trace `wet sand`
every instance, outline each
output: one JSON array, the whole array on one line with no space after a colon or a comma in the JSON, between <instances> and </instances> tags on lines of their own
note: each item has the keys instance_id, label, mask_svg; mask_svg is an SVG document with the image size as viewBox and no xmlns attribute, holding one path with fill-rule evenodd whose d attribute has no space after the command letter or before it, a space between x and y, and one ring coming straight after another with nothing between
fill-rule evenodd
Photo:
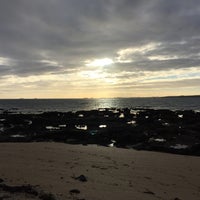
<instances>
[{"instance_id":1,"label":"wet sand","mask_svg":"<svg viewBox=\"0 0 200 200\"><path fill-rule=\"evenodd\" d=\"M111 148L93 145L86 146L78 145L72 145L61 143L49 143L0 143L0 177L3 184L10 186L20 186L30 184L36 191L40 192L51 193L55 199L62 200L68 199L85 200L131 200L135 199L140 200L154 200L158 199L167 200L200 200L200 157L178 155L163 153L142 151L138 151L130 149ZM3 191L0 187L0 199L43 199L36 196L22 192L15 192ZM77 178L82 174L85 180Z\"/></svg>"}]
</instances>

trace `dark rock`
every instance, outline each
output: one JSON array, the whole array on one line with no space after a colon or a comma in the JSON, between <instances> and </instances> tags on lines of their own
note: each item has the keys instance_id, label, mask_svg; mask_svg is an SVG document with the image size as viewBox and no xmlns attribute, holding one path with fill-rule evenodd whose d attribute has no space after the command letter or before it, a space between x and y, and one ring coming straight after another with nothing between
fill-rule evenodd
<instances>
[{"instance_id":1,"label":"dark rock","mask_svg":"<svg viewBox=\"0 0 200 200\"><path fill-rule=\"evenodd\" d=\"M77 189L73 189L68 192L71 194L80 194L80 191Z\"/></svg>"},{"instance_id":2,"label":"dark rock","mask_svg":"<svg viewBox=\"0 0 200 200\"><path fill-rule=\"evenodd\" d=\"M7 192L14 193L23 193L35 196L37 196L42 200L56 200L56 199L54 195L50 193L46 193L42 192L40 193L35 189L33 188L39 185L34 186L28 185L30 184L26 185L16 186L12 186L4 184L0 184L0 189Z\"/></svg>"},{"instance_id":3,"label":"dark rock","mask_svg":"<svg viewBox=\"0 0 200 200\"><path fill-rule=\"evenodd\" d=\"M200 156L200 113L192 111L180 111L143 109L139 108L132 113L130 111L135 109L123 108L125 109L111 108L102 109L87 111L78 111L75 113L69 112L65 113L59 112L47 112L39 114L32 114L0 113L0 126L0 142L40 142L47 141L64 142L74 144L81 144L85 145L90 144L96 144L104 146L108 146L113 141L115 141L115 146L122 148L129 148L131 147L140 150L159 151L180 154ZM78 124L83 124L87 125L87 130L79 130L74 127ZM188 146L188 149L176 149L171 147L176 146L176 144ZM105 124L107 128L100 128L99 124ZM48 129L47 126L57 127L57 129ZM63 128L59 128L59 125L67 125ZM164 139L166 142L159 142L159 139ZM120 118L120 114L124 114L124 117ZM134 125L127 122L134 121Z\"/></svg>"},{"instance_id":4,"label":"dark rock","mask_svg":"<svg viewBox=\"0 0 200 200\"><path fill-rule=\"evenodd\" d=\"M77 180L78 180L82 182L87 182L87 178L83 175L80 175L80 176L73 178Z\"/></svg>"},{"instance_id":5,"label":"dark rock","mask_svg":"<svg viewBox=\"0 0 200 200\"><path fill-rule=\"evenodd\" d=\"M40 199L45 200L56 200L55 196L53 194L49 193L48 194L46 193L42 193L44 194L40 194L39 197Z\"/></svg>"},{"instance_id":6,"label":"dark rock","mask_svg":"<svg viewBox=\"0 0 200 200\"><path fill-rule=\"evenodd\" d=\"M11 186L4 184L0 184L0 189L4 190L2 191L7 191L11 193L25 193L30 194L36 196L38 195L38 192L30 185L15 186Z\"/></svg>"},{"instance_id":7,"label":"dark rock","mask_svg":"<svg viewBox=\"0 0 200 200\"><path fill-rule=\"evenodd\" d=\"M6 195L4 195L0 197L0 200L9 199L10 199L10 196Z\"/></svg>"}]
</instances>

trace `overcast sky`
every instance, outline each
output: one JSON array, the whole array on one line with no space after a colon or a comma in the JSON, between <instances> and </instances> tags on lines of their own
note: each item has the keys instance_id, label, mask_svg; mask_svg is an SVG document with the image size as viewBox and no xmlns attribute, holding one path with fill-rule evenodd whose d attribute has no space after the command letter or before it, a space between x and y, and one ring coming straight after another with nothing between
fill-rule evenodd
<instances>
[{"instance_id":1,"label":"overcast sky","mask_svg":"<svg viewBox=\"0 0 200 200\"><path fill-rule=\"evenodd\" d=\"M184 95L200 94L200 0L194 0L78 0L0 0L0 98L69 98L92 97L126 97L149 96Z\"/></svg>"}]
</instances>

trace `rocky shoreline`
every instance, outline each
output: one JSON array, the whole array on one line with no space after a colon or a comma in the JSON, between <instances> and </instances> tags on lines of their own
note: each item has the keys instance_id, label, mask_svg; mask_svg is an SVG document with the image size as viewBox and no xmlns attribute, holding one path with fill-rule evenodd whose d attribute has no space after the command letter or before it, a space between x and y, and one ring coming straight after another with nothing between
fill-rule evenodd
<instances>
[{"instance_id":1,"label":"rocky shoreline","mask_svg":"<svg viewBox=\"0 0 200 200\"><path fill-rule=\"evenodd\" d=\"M131 148L139 150L144 150L166 152L179 154L200 156L200 112L196 112L191 110L181 111L142 109L130 109L126 108L122 109L114 108L102 108L97 110L70 112L63 113L61 112L46 112L39 114L27 114L11 113L7 111L3 111L0 115L0 142L45 142L52 141L73 144L81 144L85 145L90 144L96 144L105 146L125 148Z\"/></svg>"}]
</instances>

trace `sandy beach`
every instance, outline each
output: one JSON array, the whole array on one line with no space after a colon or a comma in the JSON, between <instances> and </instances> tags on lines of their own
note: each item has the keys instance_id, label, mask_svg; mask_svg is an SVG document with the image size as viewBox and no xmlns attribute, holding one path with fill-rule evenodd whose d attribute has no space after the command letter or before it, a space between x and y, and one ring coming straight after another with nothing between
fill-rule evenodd
<instances>
[{"instance_id":1,"label":"sandy beach","mask_svg":"<svg viewBox=\"0 0 200 200\"><path fill-rule=\"evenodd\" d=\"M157 199L168 200L200 200L200 157L177 155L155 152L139 151L129 149L111 148L92 145L85 146L81 145L73 145L51 142L53 143L1 143L0 148L0 173L1 183L10 187L17 186L29 185L39 192L51 193L55 199L62 200L66 199L93 200L121 200L123 199L130 200L134 199L139 200L153 200ZM0 199L43 199L36 195L29 194L25 192L10 192L0 188Z\"/></svg>"}]
</instances>

